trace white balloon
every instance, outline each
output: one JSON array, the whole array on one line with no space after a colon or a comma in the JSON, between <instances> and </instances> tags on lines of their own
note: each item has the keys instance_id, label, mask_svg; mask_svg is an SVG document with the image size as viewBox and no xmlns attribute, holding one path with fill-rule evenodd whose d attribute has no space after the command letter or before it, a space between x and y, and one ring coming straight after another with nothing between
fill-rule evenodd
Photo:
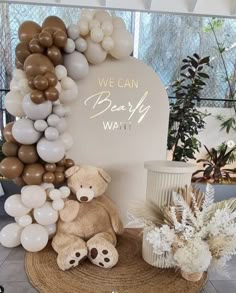
<instances>
[{"instance_id":1,"label":"white balloon","mask_svg":"<svg viewBox=\"0 0 236 293\"><path fill-rule=\"evenodd\" d=\"M68 90L74 87L75 85L76 87L76 84L73 79L69 77L66 77L61 80L61 85L63 90Z\"/></svg>"},{"instance_id":2,"label":"white balloon","mask_svg":"<svg viewBox=\"0 0 236 293\"><path fill-rule=\"evenodd\" d=\"M60 95L59 98L61 103L64 104L69 104L73 103L77 100L78 96L78 88L76 84L74 87L68 90L63 90Z\"/></svg>"},{"instance_id":3,"label":"white balloon","mask_svg":"<svg viewBox=\"0 0 236 293\"><path fill-rule=\"evenodd\" d=\"M91 19L89 22L89 29L92 30L94 28L100 28L100 22L96 19Z\"/></svg>"},{"instance_id":4,"label":"white balloon","mask_svg":"<svg viewBox=\"0 0 236 293\"><path fill-rule=\"evenodd\" d=\"M67 31L69 38L73 40L77 39L79 36L79 32L80 34L79 30L79 26L75 24L72 24L68 26Z\"/></svg>"},{"instance_id":5,"label":"white balloon","mask_svg":"<svg viewBox=\"0 0 236 293\"><path fill-rule=\"evenodd\" d=\"M60 139L62 140L66 151L68 151L72 147L74 142L73 139L72 135L67 132L63 133L61 136L60 134Z\"/></svg>"},{"instance_id":6,"label":"white balloon","mask_svg":"<svg viewBox=\"0 0 236 293\"><path fill-rule=\"evenodd\" d=\"M34 123L34 127L37 131L41 132L45 131L45 130L48 126L47 122L44 120L36 120Z\"/></svg>"},{"instance_id":7,"label":"white balloon","mask_svg":"<svg viewBox=\"0 0 236 293\"><path fill-rule=\"evenodd\" d=\"M40 104L37 104L33 103L30 97L30 94L28 94L24 97L23 102L23 109L27 117L33 120L38 120L45 119L52 111L52 102L50 101L46 101Z\"/></svg>"},{"instance_id":8,"label":"white balloon","mask_svg":"<svg viewBox=\"0 0 236 293\"><path fill-rule=\"evenodd\" d=\"M41 135L40 132L36 131L34 127L34 124L32 120L24 118L17 120L13 125L12 130L12 134L14 138L15 138L17 142L28 145L36 143L39 139Z\"/></svg>"},{"instance_id":9,"label":"white balloon","mask_svg":"<svg viewBox=\"0 0 236 293\"><path fill-rule=\"evenodd\" d=\"M115 28L112 34L112 38L114 42L114 47L110 52L110 53L113 57L117 59L121 59L128 58L132 52L133 50L133 38L131 34L126 30L121 28Z\"/></svg>"},{"instance_id":10,"label":"white balloon","mask_svg":"<svg viewBox=\"0 0 236 293\"><path fill-rule=\"evenodd\" d=\"M125 23L122 18L115 16L113 18L112 16L112 21L114 29L115 28L124 28L125 30L126 26Z\"/></svg>"},{"instance_id":11,"label":"white balloon","mask_svg":"<svg viewBox=\"0 0 236 293\"><path fill-rule=\"evenodd\" d=\"M24 248L28 251L32 252L36 252L42 250L47 245L49 236L48 235L47 229L46 229L42 226L38 224L31 224L24 228L24 229L21 234L21 243Z\"/></svg>"},{"instance_id":12,"label":"white balloon","mask_svg":"<svg viewBox=\"0 0 236 293\"><path fill-rule=\"evenodd\" d=\"M50 225L45 226L43 227L47 230L49 238L50 239L54 236L56 232L56 227L57 229L56 224L52 224Z\"/></svg>"},{"instance_id":13,"label":"white balloon","mask_svg":"<svg viewBox=\"0 0 236 293\"><path fill-rule=\"evenodd\" d=\"M75 81L82 79L86 76L87 76L89 68L88 63L84 55L77 51L73 52L74 53L64 55L64 64L67 69L68 75L70 77Z\"/></svg>"},{"instance_id":14,"label":"white balloon","mask_svg":"<svg viewBox=\"0 0 236 293\"><path fill-rule=\"evenodd\" d=\"M32 217L29 215L25 215L21 217L18 219L18 222L21 227L25 227L31 224L32 224Z\"/></svg>"},{"instance_id":15,"label":"white balloon","mask_svg":"<svg viewBox=\"0 0 236 293\"><path fill-rule=\"evenodd\" d=\"M75 43L72 39L68 38L67 39L67 40L64 48L63 48L65 52L70 54L71 53L75 51Z\"/></svg>"},{"instance_id":16,"label":"white balloon","mask_svg":"<svg viewBox=\"0 0 236 293\"><path fill-rule=\"evenodd\" d=\"M79 38L75 40L75 46L76 50L80 52L84 52L87 48L87 44L86 40L82 38Z\"/></svg>"},{"instance_id":17,"label":"white balloon","mask_svg":"<svg viewBox=\"0 0 236 293\"><path fill-rule=\"evenodd\" d=\"M54 127L59 123L60 119L56 114L50 114L52 115L48 116L47 121L48 125Z\"/></svg>"},{"instance_id":18,"label":"white balloon","mask_svg":"<svg viewBox=\"0 0 236 293\"><path fill-rule=\"evenodd\" d=\"M65 107L62 105L56 105L54 106L53 107L53 114L55 114L60 117L60 118L65 116Z\"/></svg>"},{"instance_id":19,"label":"white balloon","mask_svg":"<svg viewBox=\"0 0 236 293\"><path fill-rule=\"evenodd\" d=\"M14 217L15 222L19 224L19 219L22 217Z\"/></svg>"},{"instance_id":20,"label":"white balloon","mask_svg":"<svg viewBox=\"0 0 236 293\"><path fill-rule=\"evenodd\" d=\"M112 38L110 37L104 37L103 41L102 42L102 46L104 50L108 52L112 50L114 47L114 42Z\"/></svg>"},{"instance_id":21,"label":"white balloon","mask_svg":"<svg viewBox=\"0 0 236 293\"><path fill-rule=\"evenodd\" d=\"M37 144L37 151L40 158L46 162L51 163L56 163L63 159L63 158L65 155L65 148L63 142L59 139L53 141L49 141L45 138L41 138L39 142Z\"/></svg>"},{"instance_id":22,"label":"white balloon","mask_svg":"<svg viewBox=\"0 0 236 293\"><path fill-rule=\"evenodd\" d=\"M49 225L57 222L58 218L58 212L55 210L53 208L51 203L47 201L42 207L34 209L33 215L38 224L45 225Z\"/></svg>"},{"instance_id":23,"label":"white balloon","mask_svg":"<svg viewBox=\"0 0 236 293\"><path fill-rule=\"evenodd\" d=\"M70 195L71 191L70 193L70 188L66 186L63 186L59 188L59 190L61 193L61 198L65 199L66 198Z\"/></svg>"},{"instance_id":24,"label":"white balloon","mask_svg":"<svg viewBox=\"0 0 236 293\"><path fill-rule=\"evenodd\" d=\"M29 208L36 208L40 207L45 204L46 198L46 194L45 190L41 187L37 185L29 185L21 191L22 193L21 198L24 205Z\"/></svg>"},{"instance_id":25,"label":"white balloon","mask_svg":"<svg viewBox=\"0 0 236 293\"><path fill-rule=\"evenodd\" d=\"M4 205L4 208L7 214L13 217L20 217L27 214L31 211L31 208L25 206L22 201L21 199L21 195L19 194L14 194L7 198Z\"/></svg>"},{"instance_id":26,"label":"white balloon","mask_svg":"<svg viewBox=\"0 0 236 293\"><path fill-rule=\"evenodd\" d=\"M52 200L60 199L62 196L62 194L60 190L56 189L53 189L49 191L49 198Z\"/></svg>"},{"instance_id":27,"label":"white balloon","mask_svg":"<svg viewBox=\"0 0 236 293\"><path fill-rule=\"evenodd\" d=\"M54 185L52 183L48 183L44 182L45 183L41 183L40 185L44 190L53 189L54 189Z\"/></svg>"},{"instance_id":28,"label":"white balloon","mask_svg":"<svg viewBox=\"0 0 236 293\"><path fill-rule=\"evenodd\" d=\"M59 81L60 80L61 80L67 76L67 70L65 66L61 65L57 65L55 68L55 73Z\"/></svg>"},{"instance_id":29,"label":"white balloon","mask_svg":"<svg viewBox=\"0 0 236 293\"><path fill-rule=\"evenodd\" d=\"M59 211L63 209L64 207L64 203L63 199L55 199L54 201L53 199L52 205L53 209L57 211Z\"/></svg>"},{"instance_id":30,"label":"white balloon","mask_svg":"<svg viewBox=\"0 0 236 293\"><path fill-rule=\"evenodd\" d=\"M24 96L29 93L31 92L31 90L28 84L28 79L26 78L22 78L24 79L19 80L19 82L18 82L21 94Z\"/></svg>"},{"instance_id":31,"label":"white balloon","mask_svg":"<svg viewBox=\"0 0 236 293\"><path fill-rule=\"evenodd\" d=\"M85 17L88 21L92 20L95 13L95 11L93 10L84 9L83 11L82 9L81 16L81 17L85 19Z\"/></svg>"},{"instance_id":32,"label":"white balloon","mask_svg":"<svg viewBox=\"0 0 236 293\"><path fill-rule=\"evenodd\" d=\"M65 118L61 118L59 123L58 123L56 127L60 134L64 133L67 128L67 123Z\"/></svg>"},{"instance_id":33,"label":"white balloon","mask_svg":"<svg viewBox=\"0 0 236 293\"><path fill-rule=\"evenodd\" d=\"M90 38L87 38L87 43L88 47L86 51L85 50L85 55L88 61L92 64L99 64L103 62L106 58L107 54L108 53L104 50L103 49L99 43L97 43L93 42Z\"/></svg>"},{"instance_id":34,"label":"white balloon","mask_svg":"<svg viewBox=\"0 0 236 293\"><path fill-rule=\"evenodd\" d=\"M60 94L62 90L61 83L58 81L55 87L58 91L59 93ZM56 101L57 104L59 100L57 100L53 102L54 105Z\"/></svg>"},{"instance_id":35,"label":"white balloon","mask_svg":"<svg viewBox=\"0 0 236 293\"><path fill-rule=\"evenodd\" d=\"M5 247L11 248L16 247L21 244L21 234L23 229L19 224L15 223L12 223L7 225L1 230L0 235L0 243Z\"/></svg>"},{"instance_id":36,"label":"white balloon","mask_svg":"<svg viewBox=\"0 0 236 293\"><path fill-rule=\"evenodd\" d=\"M25 115L22 105L23 99L24 98L19 91L11 91L9 92L8 92L5 98L5 107L8 112L12 115L18 117L24 117Z\"/></svg>"},{"instance_id":37,"label":"white balloon","mask_svg":"<svg viewBox=\"0 0 236 293\"><path fill-rule=\"evenodd\" d=\"M50 141L54 141L54 140L58 139L59 135L59 134L58 130L54 127L48 127L45 131L44 136L45 134L46 139Z\"/></svg>"},{"instance_id":38,"label":"white balloon","mask_svg":"<svg viewBox=\"0 0 236 293\"><path fill-rule=\"evenodd\" d=\"M91 40L96 43L100 43L103 39L104 35L103 30L100 28L96 27L92 29L90 33Z\"/></svg>"},{"instance_id":39,"label":"white balloon","mask_svg":"<svg viewBox=\"0 0 236 293\"><path fill-rule=\"evenodd\" d=\"M112 18L111 16L107 11L103 10L98 10L95 14L94 18L101 22L102 22L106 20L111 20Z\"/></svg>"},{"instance_id":40,"label":"white balloon","mask_svg":"<svg viewBox=\"0 0 236 293\"><path fill-rule=\"evenodd\" d=\"M80 35L83 36L87 35L89 33L89 29L88 20L84 18L81 18L79 21L78 25L79 27Z\"/></svg>"},{"instance_id":41,"label":"white balloon","mask_svg":"<svg viewBox=\"0 0 236 293\"><path fill-rule=\"evenodd\" d=\"M103 21L103 22L101 27L105 36L111 36L111 35L113 31L113 26L112 21L108 20L107 20Z\"/></svg>"},{"instance_id":42,"label":"white balloon","mask_svg":"<svg viewBox=\"0 0 236 293\"><path fill-rule=\"evenodd\" d=\"M26 76L25 72L21 69L16 69L16 67L13 71L13 78L17 81L21 80L22 79L26 78Z\"/></svg>"},{"instance_id":43,"label":"white balloon","mask_svg":"<svg viewBox=\"0 0 236 293\"><path fill-rule=\"evenodd\" d=\"M20 91L19 82L17 80L13 79L12 79L10 83L10 90L13 91Z\"/></svg>"}]
</instances>

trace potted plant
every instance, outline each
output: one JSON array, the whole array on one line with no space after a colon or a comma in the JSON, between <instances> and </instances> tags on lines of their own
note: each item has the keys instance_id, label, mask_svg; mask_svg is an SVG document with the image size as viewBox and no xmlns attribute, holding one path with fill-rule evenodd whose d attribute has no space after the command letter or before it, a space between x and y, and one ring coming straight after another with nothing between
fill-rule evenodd
<instances>
[{"instance_id":1,"label":"potted plant","mask_svg":"<svg viewBox=\"0 0 236 293\"><path fill-rule=\"evenodd\" d=\"M217 148L212 148L210 149L204 146L207 152L206 157L198 160L197 159L197 163L203 163L203 169L200 169L193 173L192 181L193 181L195 186L203 191L207 182L214 184L216 195L216 200L221 200L232 197L236 197L236 178L235 176L236 172L236 168L227 168L226 166L236 161L236 146L228 144L224 142Z\"/></svg>"}]
</instances>

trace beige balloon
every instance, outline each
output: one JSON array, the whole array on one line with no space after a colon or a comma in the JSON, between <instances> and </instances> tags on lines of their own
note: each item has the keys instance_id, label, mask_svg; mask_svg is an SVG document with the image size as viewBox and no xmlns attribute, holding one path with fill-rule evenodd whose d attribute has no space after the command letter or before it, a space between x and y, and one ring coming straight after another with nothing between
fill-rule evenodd
<instances>
[{"instance_id":1,"label":"beige balloon","mask_svg":"<svg viewBox=\"0 0 236 293\"><path fill-rule=\"evenodd\" d=\"M116 28L113 32L111 37L112 37L114 44L114 46L110 53L114 58L119 59L123 59L128 58L131 54L133 50L133 36L125 29L120 28Z\"/></svg>"},{"instance_id":2,"label":"beige balloon","mask_svg":"<svg viewBox=\"0 0 236 293\"><path fill-rule=\"evenodd\" d=\"M84 53L88 61L92 64L98 64L103 63L107 56L107 52L103 49L99 43L96 43L91 40L91 38L88 38L86 39L87 43L87 49Z\"/></svg>"}]
</instances>

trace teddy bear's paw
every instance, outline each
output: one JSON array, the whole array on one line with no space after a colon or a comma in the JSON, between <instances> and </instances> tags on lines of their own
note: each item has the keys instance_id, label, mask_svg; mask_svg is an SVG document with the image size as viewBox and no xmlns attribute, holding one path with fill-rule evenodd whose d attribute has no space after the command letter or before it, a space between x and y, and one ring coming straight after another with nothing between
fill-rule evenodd
<instances>
[{"instance_id":1,"label":"teddy bear's paw","mask_svg":"<svg viewBox=\"0 0 236 293\"><path fill-rule=\"evenodd\" d=\"M96 265L100 267L107 268L111 268L117 264L118 260L118 253L116 249L111 243L106 240L100 240L100 242L99 239L95 242L88 243L89 253L88 257L91 262Z\"/></svg>"},{"instance_id":2,"label":"teddy bear's paw","mask_svg":"<svg viewBox=\"0 0 236 293\"><path fill-rule=\"evenodd\" d=\"M82 248L84 249L74 249L70 251L65 255L66 254L59 254L57 258L57 262L60 269L64 271L77 266L84 260L87 258L88 251L87 248Z\"/></svg>"}]
</instances>

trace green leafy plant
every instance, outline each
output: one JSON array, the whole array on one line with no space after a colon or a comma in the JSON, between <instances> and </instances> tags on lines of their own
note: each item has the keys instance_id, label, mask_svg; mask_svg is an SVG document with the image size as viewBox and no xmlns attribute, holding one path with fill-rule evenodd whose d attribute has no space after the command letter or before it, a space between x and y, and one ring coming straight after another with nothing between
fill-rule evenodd
<instances>
[{"instance_id":1,"label":"green leafy plant","mask_svg":"<svg viewBox=\"0 0 236 293\"><path fill-rule=\"evenodd\" d=\"M192 56L194 57L189 56L185 59L183 59L183 65L180 70L180 77L173 85L174 92L176 95L176 102L170 105L170 110L169 127L167 149L172 150L173 154L172 161L186 161L189 159L195 159L195 152L200 150L201 142L195 137L199 132L199 130L204 129L205 125L204 119L207 114L198 110L195 104L195 100L200 100L200 94L206 84L205 81L209 76L205 71L206 67L209 67L209 56L202 58L196 53Z\"/></svg>"},{"instance_id":2,"label":"green leafy plant","mask_svg":"<svg viewBox=\"0 0 236 293\"><path fill-rule=\"evenodd\" d=\"M202 162L203 164L204 169L197 170L193 175L193 176L192 180L196 182L200 182L223 183L231 183L232 179L231 174L236 174L236 169L224 169L225 166L230 163L234 162L236 158L235 156L236 146L232 148L229 151L227 144L223 143L218 149L212 148L210 150L204 145L205 148L207 152L207 154L206 158L197 160L197 164L198 163ZM204 173L201 177L195 176L200 173Z\"/></svg>"}]
</instances>

